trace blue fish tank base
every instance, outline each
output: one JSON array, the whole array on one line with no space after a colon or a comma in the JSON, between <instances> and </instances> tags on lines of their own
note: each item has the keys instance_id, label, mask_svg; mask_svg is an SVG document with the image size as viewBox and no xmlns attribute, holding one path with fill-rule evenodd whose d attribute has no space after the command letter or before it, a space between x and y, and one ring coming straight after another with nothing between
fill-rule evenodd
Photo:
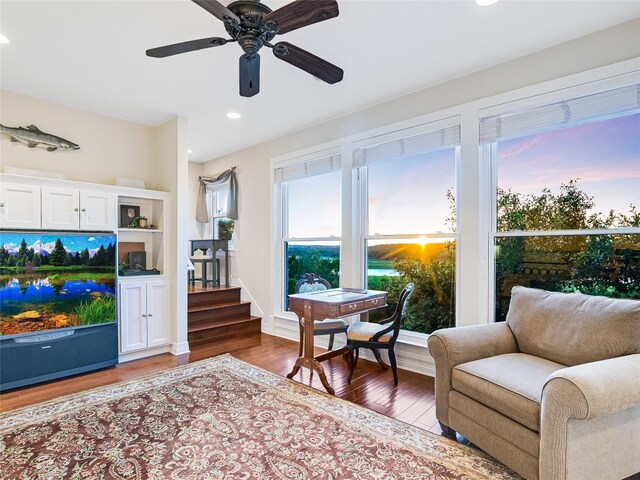
<instances>
[{"instance_id":1,"label":"blue fish tank base","mask_svg":"<svg viewBox=\"0 0 640 480\"><path fill-rule=\"evenodd\" d=\"M0 231L0 390L4 390L109 366L116 365L118 352L116 284L117 261L117 237L112 233L13 231Z\"/></svg>"}]
</instances>

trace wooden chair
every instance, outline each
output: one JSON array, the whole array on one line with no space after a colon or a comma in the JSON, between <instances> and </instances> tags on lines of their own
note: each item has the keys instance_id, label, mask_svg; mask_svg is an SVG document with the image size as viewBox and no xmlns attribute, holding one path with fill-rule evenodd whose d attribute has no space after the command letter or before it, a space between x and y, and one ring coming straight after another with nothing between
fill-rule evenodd
<instances>
[{"instance_id":1,"label":"wooden chair","mask_svg":"<svg viewBox=\"0 0 640 480\"><path fill-rule=\"evenodd\" d=\"M335 334L343 333L347 333L348 324L345 320L339 319L330 319L332 320L314 321L314 336L323 335L330 335L328 350L332 350L333 348ZM313 273L305 273L296 285L295 293L306 293L310 292L330 289L331 286L329 282ZM303 350L303 334L300 330L299 351L299 356L302 356Z\"/></svg>"},{"instance_id":2,"label":"wooden chair","mask_svg":"<svg viewBox=\"0 0 640 480\"><path fill-rule=\"evenodd\" d=\"M402 321L405 315L407 301L414 289L414 285L410 282L402 291L395 311L392 316L380 323L362 322L356 322L349 327L347 333L347 346L350 350L349 355L349 364L350 370L348 378L350 384L359 356L359 348L366 348L371 349L378 363L385 368L389 367L382 359L380 355L380 350L387 350L394 378L394 385L398 384L397 364L395 355L394 348L401 326Z\"/></svg>"}]
</instances>

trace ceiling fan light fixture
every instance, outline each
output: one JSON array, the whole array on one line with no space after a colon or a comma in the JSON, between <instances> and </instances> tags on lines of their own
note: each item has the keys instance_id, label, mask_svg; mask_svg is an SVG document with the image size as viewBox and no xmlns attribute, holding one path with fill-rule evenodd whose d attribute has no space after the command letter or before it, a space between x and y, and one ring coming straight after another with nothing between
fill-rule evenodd
<instances>
[{"instance_id":1,"label":"ceiling fan light fixture","mask_svg":"<svg viewBox=\"0 0 640 480\"><path fill-rule=\"evenodd\" d=\"M236 112L229 112L225 115L229 118L232 119L237 119L241 118L241 114L240 114Z\"/></svg>"},{"instance_id":2,"label":"ceiling fan light fixture","mask_svg":"<svg viewBox=\"0 0 640 480\"><path fill-rule=\"evenodd\" d=\"M492 5L498 1L499 0L475 0L477 5L482 6L488 6Z\"/></svg>"},{"instance_id":3,"label":"ceiling fan light fixture","mask_svg":"<svg viewBox=\"0 0 640 480\"><path fill-rule=\"evenodd\" d=\"M242 97L252 97L260 92L260 50L264 47L272 48L276 57L300 69L329 84L333 84L342 80L344 72L338 67L294 45L284 42L273 45L270 41L278 34L284 34L303 27L337 17L339 13L337 0L295 0L275 10L257 0L233 0L226 6L219 0L193 0L191 1L222 21L230 38L209 37L148 49L145 55L155 58L162 58L174 55L221 46L231 42L236 42L244 52L239 61L239 92Z\"/></svg>"}]
</instances>

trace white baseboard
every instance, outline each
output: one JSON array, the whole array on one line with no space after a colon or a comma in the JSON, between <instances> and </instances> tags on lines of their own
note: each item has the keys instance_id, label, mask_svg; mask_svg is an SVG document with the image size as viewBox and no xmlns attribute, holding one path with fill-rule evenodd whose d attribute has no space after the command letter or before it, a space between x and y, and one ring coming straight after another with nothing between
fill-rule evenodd
<instances>
[{"instance_id":1,"label":"white baseboard","mask_svg":"<svg viewBox=\"0 0 640 480\"><path fill-rule=\"evenodd\" d=\"M120 364L121 363L127 362L139 359L157 355L165 353L171 353L171 345L166 345L132 352L119 354L118 360Z\"/></svg>"},{"instance_id":2,"label":"white baseboard","mask_svg":"<svg viewBox=\"0 0 640 480\"><path fill-rule=\"evenodd\" d=\"M176 356L190 353L189 344L188 342L182 342L178 343L173 343L171 346L171 353Z\"/></svg>"}]
</instances>

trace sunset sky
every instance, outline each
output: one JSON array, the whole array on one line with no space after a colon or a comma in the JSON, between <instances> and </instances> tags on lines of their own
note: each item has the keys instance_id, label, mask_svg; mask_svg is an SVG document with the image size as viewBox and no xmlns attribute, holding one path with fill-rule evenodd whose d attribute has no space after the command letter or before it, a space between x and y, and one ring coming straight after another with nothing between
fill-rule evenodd
<instances>
[{"instance_id":1,"label":"sunset sky","mask_svg":"<svg viewBox=\"0 0 640 480\"><path fill-rule=\"evenodd\" d=\"M557 194L561 184L577 178L579 188L595 199L596 211L607 213L610 209L628 214L631 202L640 208L640 113L579 126L517 138L500 142L498 148L498 187L525 194L539 194L544 187ZM448 232L445 221L450 214L446 192L455 185L455 153L453 148L406 158L399 162L382 162L369 167L369 234L391 234ZM290 237L300 237L340 235L340 172L303 179L289 183Z\"/></svg>"},{"instance_id":2,"label":"sunset sky","mask_svg":"<svg viewBox=\"0 0 640 480\"><path fill-rule=\"evenodd\" d=\"M596 211L605 213L612 209L618 212L628 213L630 202L640 208L640 113L560 130L538 134L500 142L498 150L498 187L511 188L514 192L539 194L542 188L549 188L558 194L560 185L578 177L578 187L595 199Z\"/></svg>"}]
</instances>

